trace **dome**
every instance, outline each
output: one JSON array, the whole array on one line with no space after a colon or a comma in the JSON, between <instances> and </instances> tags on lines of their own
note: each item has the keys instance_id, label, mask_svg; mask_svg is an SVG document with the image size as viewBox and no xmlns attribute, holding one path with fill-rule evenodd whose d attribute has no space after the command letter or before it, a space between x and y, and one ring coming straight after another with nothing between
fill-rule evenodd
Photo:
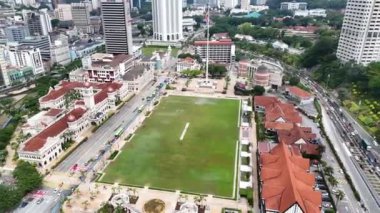
<instances>
[{"instance_id":1,"label":"dome","mask_svg":"<svg viewBox=\"0 0 380 213\"><path fill-rule=\"evenodd\" d=\"M114 90L111 86L107 88L108 93L109 92L113 92Z\"/></svg>"},{"instance_id":2,"label":"dome","mask_svg":"<svg viewBox=\"0 0 380 213\"><path fill-rule=\"evenodd\" d=\"M75 116L71 114L68 116L68 121L70 121L70 122L75 120Z\"/></svg>"},{"instance_id":3,"label":"dome","mask_svg":"<svg viewBox=\"0 0 380 213\"><path fill-rule=\"evenodd\" d=\"M258 73L267 73L268 71L267 72L267 67L263 65L262 65L258 67L257 70Z\"/></svg>"}]
</instances>

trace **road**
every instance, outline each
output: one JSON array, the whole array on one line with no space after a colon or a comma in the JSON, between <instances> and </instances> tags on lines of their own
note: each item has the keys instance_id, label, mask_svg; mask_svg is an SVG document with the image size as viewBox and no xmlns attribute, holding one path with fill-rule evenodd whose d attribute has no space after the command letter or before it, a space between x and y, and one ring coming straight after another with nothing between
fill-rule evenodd
<instances>
[{"instance_id":1,"label":"road","mask_svg":"<svg viewBox=\"0 0 380 213\"><path fill-rule=\"evenodd\" d=\"M358 191L369 212L377 212L379 207L376 201L372 195L368 187L363 180L358 170L355 166L350 156L348 149L345 147L344 142L341 137L332 120L328 115L324 107L322 107L322 113L323 123L325 127L326 132L330 138L330 139L333 144L335 149L340 157L346 169Z\"/></svg>"},{"instance_id":2,"label":"road","mask_svg":"<svg viewBox=\"0 0 380 213\"><path fill-rule=\"evenodd\" d=\"M100 151L105 147L106 143L114 137L114 132L120 125L129 124L137 117L139 113L136 109L145 103L147 101L141 99L153 93L157 85L163 81L164 77L160 77L158 81L152 86L152 83L148 83L146 87L138 94L136 95L123 106L118 113L113 116L107 121L93 134L88 138L88 140L75 149L76 150L56 167L55 171L62 172L68 172L74 164L78 164L78 166L83 168L85 164L98 155Z\"/></svg>"},{"instance_id":3,"label":"road","mask_svg":"<svg viewBox=\"0 0 380 213\"><path fill-rule=\"evenodd\" d=\"M347 130L343 128L344 126L340 118L331 109L334 107L327 100L321 92L313 85L309 84L312 88L316 95L319 99L321 104L322 114L322 121L326 132L334 146L334 147L343 163L344 166L351 178L363 201L367 209L371 212L375 212L380 208L377 200L378 198L377 196L372 194L373 190L372 186L368 184L368 180L362 170L355 165L356 162L349 150L347 144L344 142L351 141L352 137ZM353 149L357 150L359 148L352 146L351 150ZM351 197L349 202L354 202ZM303 83L306 83L304 79L302 79ZM356 142L351 142L354 144ZM329 109L330 113L328 114ZM348 195L350 196L351 192Z\"/></svg>"},{"instance_id":4,"label":"road","mask_svg":"<svg viewBox=\"0 0 380 213\"><path fill-rule=\"evenodd\" d=\"M22 208L20 207L14 210L14 213L25 213L46 212L51 212L56 205L59 201L61 197L60 194L58 194L51 189L42 189L44 190L39 190L44 193L43 194L30 196L29 197L34 197L33 201L30 201L27 206L26 206ZM44 199L40 204L37 204L37 200L41 197ZM28 197L25 197L25 199L28 199Z\"/></svg>"}]
</instances>

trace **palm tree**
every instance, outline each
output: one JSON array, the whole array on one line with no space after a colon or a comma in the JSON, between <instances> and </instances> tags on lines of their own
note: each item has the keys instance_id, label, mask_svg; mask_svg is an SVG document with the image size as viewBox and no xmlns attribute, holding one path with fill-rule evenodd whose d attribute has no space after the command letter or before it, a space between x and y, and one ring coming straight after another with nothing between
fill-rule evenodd
<instances>
[{"instance_id":1,"label":"palm tree","mask_svg":"<svg viewBox=\"0 0 380 213\"><path fill-rule=\"evenodd\" d=\"M67 206L70 207L71 207L71 197L68 197L66 201Z\"/></svg>"},{"instance_id":2,"label":"palm tree","mask_svg":"<svg viewBox=\"0 0 380 213\"><path fill-rule=\"evenodd\" d=\"M87 210L89 203L89 202L90 201L86 200L82 202L82 206L83 205L85 210Z\"/></svg>"},{"instance_id":3,"label":"palm tree","mask_svg":"<svg viewBox=\"0 0 380 213\"><path fill-rule=\"evenodd\" d=\"M325 175L330 176L334 173L334 171L332 167L330 166L326 166L325 168L324 166L324 170L323 168Z\"/></svg>"},{"instance_id":4,"label":"palm tree","mask_svg":"<svg viewBox=\"0 0 380 213\"><path fill-rule=\"evenodd\" d=\"M199 195L194 197L194 201L197 205L202 206L204 206L204 203L206 200L204 195Z\"/></svg>"},{"instance_id":5,"label":"palm tree","mask_svg":"<svg viewBox=\"0 0 380 213\"><path fill-rule=\"evenodd\" d=\"M333 188L335 188L337 186L338 182L334 176L329 176L327 180L329 181Z\"/></svg>"},{"instance_id":6,"label":"palm tree","mask_svg":"<svg viewBox=\"0 0 380 213\"><path fill-rule=\"evenodd\" d=\"M338 206L338 204L342 199L343 201L343 199L345 196L344 192L341 190L337 190L336 194L335 192L336 199L337 197L336 206Z\"/></svg>"},{"instance_id":7,"label":"palm tree","mask_svg":"<svg viewBox=\"0 0 380 213\"><path fill-rule=\"evenodd\" d=\"M183 203L185 203L188 199L188 195L184 194L180 194L179 197L178 202Z\"/></svg>"}]
</instances>

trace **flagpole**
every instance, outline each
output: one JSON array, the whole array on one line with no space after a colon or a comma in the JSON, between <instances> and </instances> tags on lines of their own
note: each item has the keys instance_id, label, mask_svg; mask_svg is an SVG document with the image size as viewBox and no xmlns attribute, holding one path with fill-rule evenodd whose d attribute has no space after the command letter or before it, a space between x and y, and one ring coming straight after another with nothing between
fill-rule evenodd
<instances>
[{"instance_id":1,"label":"flagpole","mask_svg":"<svg viewBox=\"0 0 380 213\"><path fill-rule=\"evenodd\" d=\"M210 19L209 14L210 16L209 11L209 0L208 0L207 9L207 33L206 50L206 83L208 83L208 78L209 70L208 72L209 64L209 23Z\"/></svg>"}]
</instances>

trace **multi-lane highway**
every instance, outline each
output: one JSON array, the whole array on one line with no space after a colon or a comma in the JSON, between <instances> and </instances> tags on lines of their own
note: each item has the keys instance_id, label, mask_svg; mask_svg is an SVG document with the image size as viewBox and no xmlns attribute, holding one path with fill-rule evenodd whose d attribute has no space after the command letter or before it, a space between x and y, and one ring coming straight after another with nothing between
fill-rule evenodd
<instances>
[{"instance_id":1,"label":"multi-lane highway","mask_svg":"<svg viewBox=\"0 0 380 213\"><path fill-rule=\"evenodd\" d=\"M353 182L361 197L365 207L369 212L376 212L380 207L378 195L374 193L373 186L369 182L363 170L358 167L355 159L352 152L358 153L359 148L357 146L356 142L352 140L351 132L355 130L355 127L351 127L349 131L347 125L343 124L344 121L341 119L338 112L334 111L334 107L333 107L323 91L318 91L321 89L313 87L317 84L312 82L310 85L321 103L323 123L325 128L326 132L330 138L337 152ZM307 84L306 80L303 80L305 84ZM350 210L355 210L356 208ZM363 161L365 162L365 158Z\"/></svg>"}]
</instances>

